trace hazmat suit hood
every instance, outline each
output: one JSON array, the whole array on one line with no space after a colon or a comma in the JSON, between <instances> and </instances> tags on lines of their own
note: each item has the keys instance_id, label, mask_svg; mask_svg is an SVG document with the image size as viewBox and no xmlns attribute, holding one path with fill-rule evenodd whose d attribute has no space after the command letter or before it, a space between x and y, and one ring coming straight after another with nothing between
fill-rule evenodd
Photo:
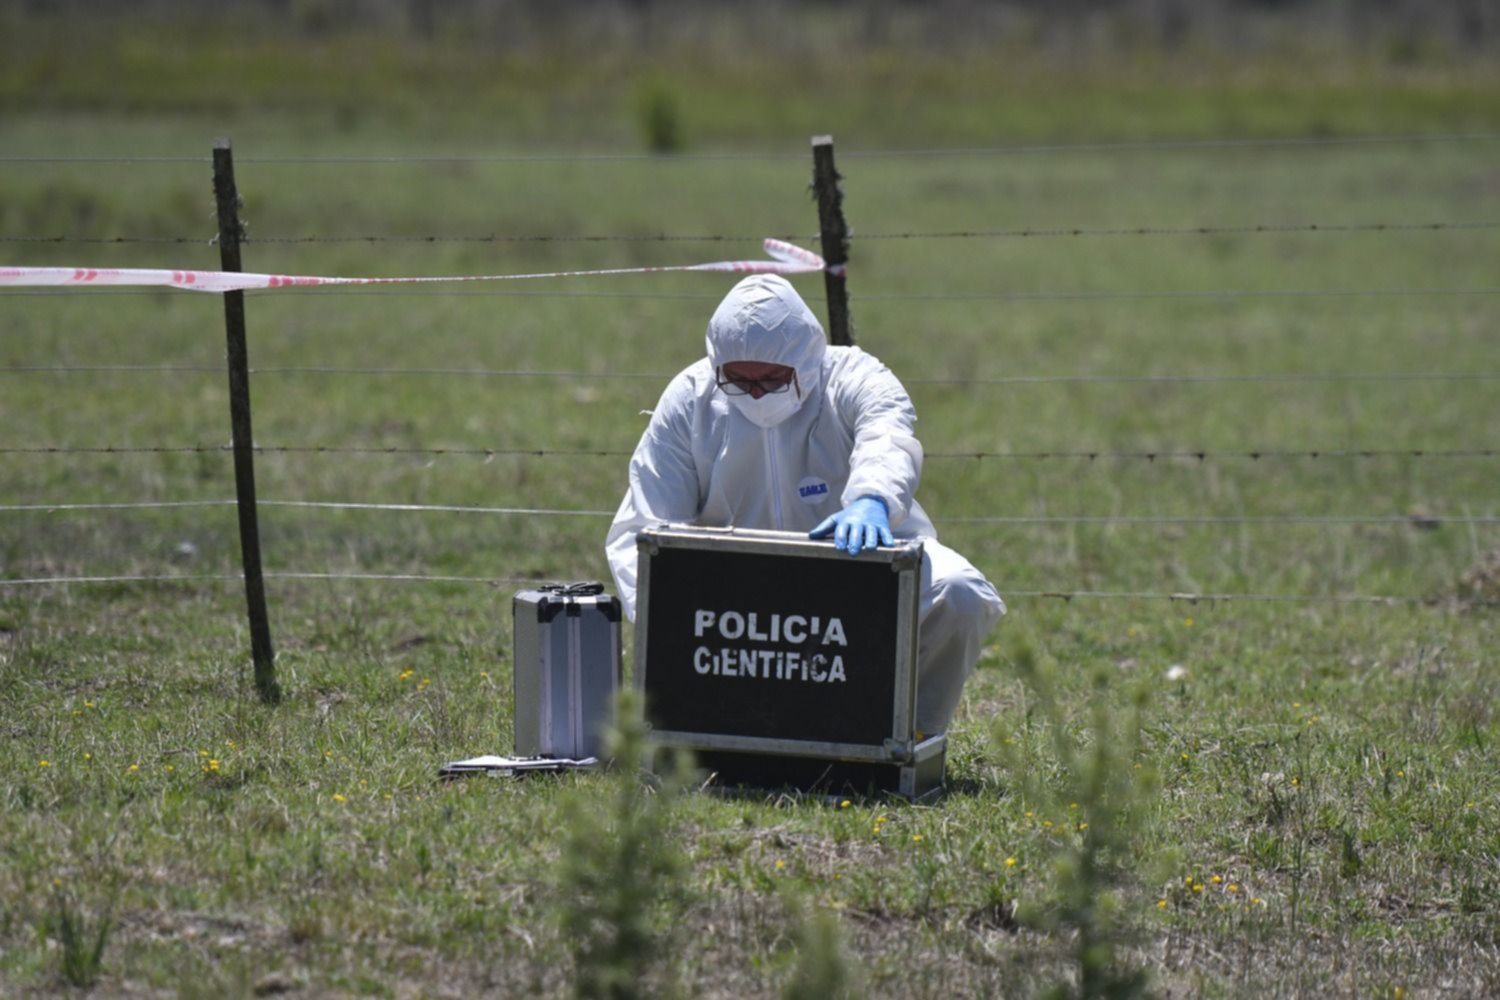
<instances>
[{"instance_id":1,"label":"hazmat suit hood","mask_svg":"<svg viewBox=\"0 0 1500 1000\"><path fill-rule=\"evenodd\" d=\"M796 370L796 384L784 393L771 394L756 400L748 396L730 396L730 401L744 416L763 427L773 426L794 414L805 402L819 391L827 336L814 314L789 282L777 275L754 275L739 282L726 296L709 320L706 336L707 358L715 371L728 362L747 361L787 365Z\"/></svg>"}]
</instances>

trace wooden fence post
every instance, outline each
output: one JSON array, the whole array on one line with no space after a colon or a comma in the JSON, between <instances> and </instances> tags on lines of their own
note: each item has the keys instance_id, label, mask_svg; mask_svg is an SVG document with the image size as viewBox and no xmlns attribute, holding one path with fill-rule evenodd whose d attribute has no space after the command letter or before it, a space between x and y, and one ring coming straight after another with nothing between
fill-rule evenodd
<instances>
[{"instance_id":1,"label":"wooden fence post","mask_svg":"<svg viewBox=\"0 0 1500 1000\"><path fill-rule=\"evenodd\" d=\"M259 539L254 472L254 461L248 355L243 291L224 292L229 396L238 516L255 684L262 703L273 704L280 702L281 693L274 674L274 656L267 610ZM240 244L243 232L239 216L240 198L235 185L231 147L227 137L215 140L213 153L214 181L222 271L241 272Z\"/></svg>"},{"instance_id":2,"label":"wooden fence post","mask_svg":"<svg viewBox=\"0 0 1500 1000\"><path fill-rule=\"evenodd\" d=\"M842 210L842 192L839 186L840 176L835 169L832 136L824 135L812 137L814 169L812 190L818 204L822 255L826 264L824 276L828 303L829 335L830 342L837 345L853 345L855 340L849 309L846 276L849 242L848 229Z\"/></svg>"}]
</instances>

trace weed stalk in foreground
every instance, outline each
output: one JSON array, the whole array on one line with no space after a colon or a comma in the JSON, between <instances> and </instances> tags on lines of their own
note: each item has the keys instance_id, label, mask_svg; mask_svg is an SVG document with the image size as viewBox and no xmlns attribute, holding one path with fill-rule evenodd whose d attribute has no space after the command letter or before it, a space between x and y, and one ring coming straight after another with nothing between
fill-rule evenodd
<instances>
[{"instance_id":1,"label":"weed stalk in foreground","mask_svg":"<svg viewBox=\"0 0 1500 1000\"><path fill-rule=\"evenodd\" d=\"M791 896L787 902L793 921L797 960L791 979L783 991L784 1000L831 1000L853 996L855 992L852 973L842 940L839 917L827 910L808 914L799 900Z\"/></svg>"},{"instance_id":2,"label":"weed stalk in foreground","mask_svg":"<svg viewBox=\"0 0 1500 1000\"><path fill-rule=\"evenodd\" d=\"M90 928L89 921L64 892L59 890L54 893L54 911L46 929L60 944L59 960L61 976L71 986L82 988L92 987L98 980L102 971L104 953L112 926L112 917L108 912L98 917L96 925Z\"/></svg>"},{"instance_id":3,"label":"weed stalk in foreground","mask_svg":"<svg viewBox=\"0 0 1500 1000\"><path fill-rule=\"evenodd\" d=\"M580 998L626 1000L660 995L662 991L651 984L652 973L670 957L670 916L683 900L685 864L673 838L672 802L677 787L670 779L653 788L643 782L640 767L650 750L639 696L626 688L618 694L615 725L606 733L606 753L611 762L603 797L574 797L566 810L567 839L561 865L562 927L575 961L574 993Z\"/></svg>"},{"instance_id":4,"label":"weed stalk in foreground","mask_svg":"<svg viewBox=\"0 0 1500 1000\"><path fill-rule=\"evenodd\" d=\"M1042 659L1029 644L1020 644L1014 658L1018 674L1031 691L1043 722L1050 731L1058 772L1057 781L1046 783L1030 767L1017 768L1025 795L1051 814L1068 817L1064 827L1057 830L1052 866L1056 880L1052 901L1029 919L1048 931L1071 930L1070 956L1075 970L1071 981L1057 984L1042 995L1056 998L1131 998L1146 995L1146 970L1132 967L1118 953L1122 938L1116 889L1124 880L1133 847L1140 806L1152 783L1149 776L1135 769L1146 692L1139 688L1125 706L1114 705L1109 697L1109 677L1101 671L1093 677L1088 738L1073 737L1056 692L1053 663Z\"/></svg>"}]
</instances>

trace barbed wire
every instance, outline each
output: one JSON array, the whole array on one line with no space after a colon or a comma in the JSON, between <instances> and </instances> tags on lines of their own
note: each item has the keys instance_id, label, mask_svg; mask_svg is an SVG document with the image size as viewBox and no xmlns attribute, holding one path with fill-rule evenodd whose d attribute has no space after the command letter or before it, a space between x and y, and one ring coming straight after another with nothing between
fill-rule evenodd
<instances>
[{"instance_id":1,"label":"barbed wire","mask_svg":"<svg viewBox=\"0 0 1500 1000\"><path fill-rule=\"evenodd\" d=\"M1005 599L1054 599L1069 603L1075 600L1160 600L1197 606L1247 603L1333 604L1351 606L1424 606L1452 610L1464 608L1500 606L1500 600L1479 597L1447 596L1336 594L1270 594L1266 593L1067 590L1006 590ZM266 571L263 575L266 579L318 581L396 582L536 585L555 581L558 577L507 577L351 572ZM0 587L62 586L78 584L231 582L243 579L242 573L213 574L134 574L0 579Z\"/></svg>"},{"instance_id":2,"label":"barbed wire","mask_svg":"<svg viewBox=\"0 0 1500 1000\"><path fill-rule=\"evenodd\" d=\"M1027 144L980 147L838 149L840 158L876 159L881 158L997 156L1015 155L1176 151L1242 150L1282 148L1310 150L1387 145L1480 143L1500 140L1500 133L1421 133L1400 135L1360 136L1297 136L1250 138L1175 139L1122 142ZM298 156L269 155L236 157L240 164L295 165L388 165L581 162L586 163L642 162L665 163L707 161L808 160L809 151L804 147L793 150L708 151L693 153L554 152L473 154ZM199 155L2 155L0 164L27 165L74 164L126 165L133 164L211 164L211 157Z\"/></svg>"},{"instance_id":3,"label":"barbed wire","mask_svg":"<svg viewBox=\"0 0 1500 1000\"><path fill-rule=\"evenodd\" d=\"M1014 385L1145 383L1157 384L1373 382L1449 381L1453 382L1500 380L1500 372L1421 372L1335 373L1284 373L1187 375L1171 374L1026 375L988 378L932 377L901 379L906 385ZM527 378L595 379L600 380L669 380L676 373L468 368L410 368L351 366L267 366L248 369L251 375L294 374L325 375ZM0 365L0 375L10 374L159 373L223 373L224 367L211 365Z\"/></svg>"},{"instance_id":4,"label":"barbed wire","mask_svg":"<svg viewBox=\"0 0 1500 1000\"><path fill-rule=\"evenodd\" d=\"M1273 449L1238 451L1215 451L1203 449L1123 450L1076 450L1005 452L927 452L926 458L983 460L992 459L1047 460L1053 459L1098 460L1189 460L1202 463L1212 459L1240 459L1254 461L1269 459L1383 459L1388 458L1429 459L1489 458L1500 455L1500 449L1332 449Z\"/></svg>"},{"instance_id":5,"label":"barbed wire","mask_svg":"<svg viewBox=\"0 0 1500 1000\"><path fill-rule=\"evenodd\" d=\"M926 459L961 460L1102 460L1189 461L1201 463L1213 460L1419 459L1486 459L1500 456L1498 448L1441 449L1417 448L1335 448L1228 450L1196 449L1148 449L1126 450L1086 449L1029 451L926 451ZM601 457L620 458L632 455L633 449L577 449L411 446L255 445L252 450L259 454L290 454L388 456L514 457L561 458ZM128 446L120 445L76 446L0 446L0 454L23 455L96 455L233 453L232 443L209 445Z\"/></svg>"},{"instance_id":6,"label":"barbed wire","mask_svg":"<svg viewBox=\"0 0 1500 1000\"><path fill-rule=\"evenodd\" d=\"M1500 228L1500 221L1440 221L1432 222L1272 223L1252 224L1106 227L1064 226L966 230L851 233L851 239L875 241L1084 237L1210 236L1221 235L1396 233L1489 230ZM426 234L258 236L247 233L242 242L249 244L372 244L395 243L430 244L459 243L500 244L607 243L760 243L766 236L714 234ZM41 236L0 234L0 243L107 245L211 244L211 237L78 236L59 234ZM809 241L817 239L817 233L770 234L784 241Z\"/></svg>"},{"instance_id":7,"label":"barbed wire","mask_svg":"<svg viewBox=\"0 0 1500 1000\"><path fill-rule=\"evenodd\" d=\"M1500 524L1500 516L1426 512L1401 515L1315 515L1293 514L1257 515L1008 515L940 518L938 522L948 525L996 525L1021 526L1082 525L1160 526L1171 525L1316 525L1398 525L1433 527L1443 524L1478 526ZM375 502L261 499L256 502L259 507L389 512L440 513L569 517L615 517L616 510L540 508ZM57 512L233 506L236 500L211 500L0 504L0 512Z\"/></svg>"},{"instance_id":8,"label":"barbed wire","mask_svg":"<svg viewBox=\"0 0 1500 1000\"><path fill-rule=\"evenodd\" d=\"M1500 229L1500 221L1441 222L1277 223L1210 225L1086 227L1030 227L980 230L899 232L895 233L850 233L853 240L919 240L1084 237L1254 235L1265 234L1339 234L1389 232L1395 233Z\"/></svg>"},{"instance_id":9,"label":"barbed wire","mask_svg":"<svg viewBox=\"0 0 1500 1000\"><path fill-rule=\"evenodd\" d=\"M1312 149L1402 144L1486 142L1500 140L1500 133L1421 135L1288 137L1187 139L1101 143L1028 144L990 147L955 147L926 149L838 150L840 158L878 158L1095 153L1126 153L1164 151L1239 150L1274 148Z\"/></svg>"},{"instance_id":10,"label":"barbed wire","mask_svg":"<svg viewBox=\"0 0 1500 1000\"><path fill-rule=\"evenodd\" d=\"M58 234L42 236L12 235L0 235L0 243L27 244L110 245L200 245L206 247L211 246L214 238L210 236L198 237L191 237L99 236L79 236Z\"/></svg>"}]
</instances>

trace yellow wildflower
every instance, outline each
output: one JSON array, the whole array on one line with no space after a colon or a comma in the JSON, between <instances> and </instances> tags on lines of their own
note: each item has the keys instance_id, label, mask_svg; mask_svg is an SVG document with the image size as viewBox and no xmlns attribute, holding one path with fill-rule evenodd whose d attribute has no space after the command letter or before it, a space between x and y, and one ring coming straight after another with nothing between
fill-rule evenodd
<instances>
[{"instance_id":1,"label":"yellow wildflower","mask_svg":"<svg viewBox=\"0 0 1500 1000\"><path fill-rule=\"evenodd\" d=\"M333 796L334 801L341 803L346 802L347 798L342 794L336 792Z\"/></svg>"},{"instance_id":2,"label":"yellow wildflower","mask_svg":"<svg viewBox=\"0 0 1500 1000\"><path fill-rule=\"evenodd\" d=\"M43 769L48 768L52 765L49 760L43 759L39 761L38 767Z\"/></svg>"},{"instance_id":3,"label":"yellow wildflower","mask_svg":"<svg viewBox=\"0 0 1500 1000\"><path fill-rule=\"evenodd\" d=\"M1156 904L1157 908L1163 910L1167 910L1169 903L1164 899L1159 899Z\"/></svg>"},{"instance_id":4,"label":"yellow wildflower","mask_svg":"<svg viewBox=\"0 0 1500 1000\"><path fill-rule=\"evenodd\" d=\"M1014 856L1010 856L1005 859L1005 864L1008 868L1015 867L1018 862Z\"/></svg>"}]
</instances>

